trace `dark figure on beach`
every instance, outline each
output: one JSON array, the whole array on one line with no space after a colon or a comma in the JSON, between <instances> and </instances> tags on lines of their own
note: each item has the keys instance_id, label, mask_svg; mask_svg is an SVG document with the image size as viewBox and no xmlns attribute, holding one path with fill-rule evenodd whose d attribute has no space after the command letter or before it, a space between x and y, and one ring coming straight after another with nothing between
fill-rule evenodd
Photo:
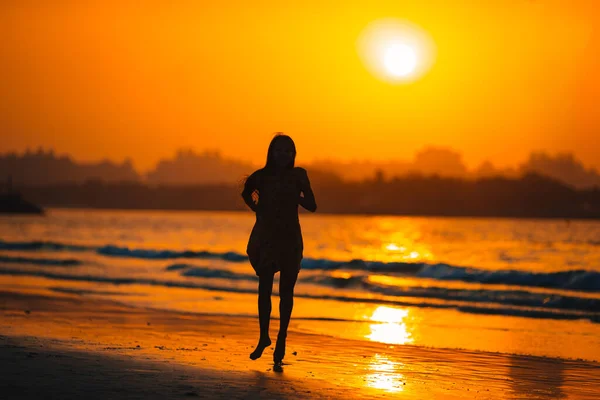
<instances>
[{"instance_id":1,"label":"dark figure on beach","mask_svg":"<svg viewBox=\"0 0 600 400\"><path fill-rule=\"evenodd\" d=\"M259 278L258 301L260 336L258 344L249 357L254 360L260 358L265 348L271 345L269 334L269 328L271 309L271 297L274 274L280 271L279 292L280 328L273 357L276 368L280 368L285 354L287 331L293 307L293 294L303 255L303 243L298 214L298 204L313 213L317 207L306 170L294 166L296 154L295 144L288 135L279 134L274 137L269 146L265 167L256 171L247 178L242 195L245 202L256 214L256 221L249 239L247 250L250 262Z\"/></svg>"}]
</instances>

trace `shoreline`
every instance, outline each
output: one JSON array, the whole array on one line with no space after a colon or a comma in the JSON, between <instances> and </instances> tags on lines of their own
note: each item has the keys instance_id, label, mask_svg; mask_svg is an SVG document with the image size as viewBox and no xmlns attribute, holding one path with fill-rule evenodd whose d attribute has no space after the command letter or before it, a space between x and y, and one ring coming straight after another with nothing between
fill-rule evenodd
<instances>
[{"instance_id":1,"label":"shoreline","mask_svg":"<svg viewBox=\"0 0 600 400\"><path fill-rule=\"evenodd\" d=\"M384 327L390 323L367 320L359 320L339 318L321 318L297 316L293 315L289 328L289 332L312 337L326 337L332 339L359 343L363 346L382 346L386 348L402 347L407 349L458 352L472 354L481 354L493 356L517 356L528 357L542 360L591 363L600 365L600 360L592 358L572 357L567 356L490 350L462 347L447 347L436 345L390 342L367 339L353 331L341 333L332 328L323 326L328 324L337 325L343 331L351 325L376 325ZM139 306L123 301L108 298L88 297L85 292L65 290L51 291L40 288L31 293L23 292L12 292L0 287L0 314L3 309L3 300L16 301L21 298L33 300L38 308L43 301L51 304L64 301L85 304L86 309L97 303L101 309L108 307L116 307L130 313L169 316L176 318L189 319L209 320L214 319L219 320L236 321L236 325L247 327L250 324L250 331L254 331L258 323L258 317L252 312L229 313L223 312L215 312L207 313L199 311L182 310L149 306ZM274 330L279 325L279 318L274 310L271 319L271 336L277 336ZM487 329L503 331L500 327ZM274 300L275 306L279 300ZM295 308L301 308L300 304ZM319 328L315 329L318 324Z\"/></svg>"},{"instance_id":2,"label":"shoreline","mask_svg":"<svg viewBox=\"0 0 600 400\"><path fill-rule=\"evenodd\" d=\"M391 304L385 299L365 299L358 301L340 301L336 298L314 298L300 290L298 294L290 327L290 331L370 343L381 343L408 347L452 350L457 349L482 353L545 357L566 360L600 362L600 343L597 335L600 330L598 323L583 319L530 318L519 316L464 312L460 308L432 307L419 303ZM83 281L60 280L56 281L46 276L0 275L0 293L4 290L23 293L33 293L46 299L68 298L88 304L114 304L131 311L173 315L182 318L206 318L213 317L238 320L237 325L256 325L256 290L252 284L232 291L225 287L211 286L148 286L143 283L112 281L91 282ZM277 324L277 300L275 295L272 319Z\"/></svg>"},{"instance_id":3,"label":"shoreline","mask_svg":"<svg viewBox=\"0 0 600 400\"><path fill-rule=\"evenodd\" d=\"M600 216L577 216L573 217L565 216L521 216L517 215L513 216L508 215L460 214L453 215L445 214L430 214L388 213L367 212L359 213L331 212L324 212L318 211L319 216L377 217L397 217L449 219L476 219L507 220L512 219L530 221L552 221L563 220L568 222L575 221L600 221ZM197 213L234 213L238 214L245 213L252 216L251 211L243 209L205 209L183 208L179 209L173 208L113 207L89 207L76 205L72 206L41 204L46 211L58 210L107 211L117 212L121 211L126 212L148 212ZM305 216L312 214L301 210L300 215ZM13 214L17 216L26 214ZM32 215L35 216L46 216L45 215Z\"/></svg>"},{"instance_id":4,"label":"shoreline","mask_svg":"<svg viewBox=\"0 0 600 400\"><path fill-rule=\"evenodd\" d=\"M23 398L36 397L35 388L47 387L55 398L77 398L80 391L99 390L97 398L130 398L134 394L167 398L202 397L208 393L210 398L248 398L259 394L271 398L298 397L303 398L378 398L401 393L409 398L436 398L449 399L469 397L488 398L554 398L559 397L592 398L600 393L600 363L533 356L523 356L459 350L446 350L343 339L319 334L290 331L283 374L272 372L271 349L267 349L261 359L251 362L248 357L258 337L256 318L221 316L134 308L112 302L65 295L53 297L4 291L0 293L0 360L3 370L11 370L10 374L0 379L0 387L18 392L27 388L21 385L38 371L32 386ZM273 322L271 328L272 336L279 323ZM85 373L92 363L94 374ZM120 378L114 382L114 370Z\"/></svg>"}]
</instances>

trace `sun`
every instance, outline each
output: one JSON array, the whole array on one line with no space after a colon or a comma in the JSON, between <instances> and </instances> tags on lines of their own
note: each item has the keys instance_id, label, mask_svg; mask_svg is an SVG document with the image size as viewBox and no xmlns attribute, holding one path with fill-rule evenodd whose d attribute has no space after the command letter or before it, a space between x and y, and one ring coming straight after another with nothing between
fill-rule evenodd
<instances>
[{"instance_id":1,"label":"sun","mask_svg":"<svg viewBox=\"0 0 600 400\"><path fill-rule=\"evenodd\" d=\"M415 71L417 64L417 57L414 50L406 44L391 44L384 53L383 62L388 73L396 77L404 77Z\"/></svg>"},{"instance_id":2,"label":"sun","mask_svg":"<svg viewBox=\"0 0 600 400\"><path fill-rule=\"evenodd\" d=\"M392 83L402 83L413 82L426 73L433 64L435 57L435 47L431 38L423 29L407 21L395 19L382 19L370 23L363 31L358 40L358 52L367 69L380 79Z\"/></svg>"}]
</instances>

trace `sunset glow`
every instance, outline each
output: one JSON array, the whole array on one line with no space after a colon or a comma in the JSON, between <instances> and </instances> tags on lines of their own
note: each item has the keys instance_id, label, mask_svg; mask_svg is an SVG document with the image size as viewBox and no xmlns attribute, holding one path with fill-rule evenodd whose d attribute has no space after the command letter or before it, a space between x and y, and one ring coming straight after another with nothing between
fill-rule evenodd
<instances>
[{"instance_id":1,"label":"sunset glow","mask_svg":"<svg viewBox=\"0 0 600 400\"><path fill-rule=\"evenodd\" d=\"M417 58L413 49L406 45L402 44L394 44L387 49L383 60L386 68L391 75L398 77L402 77L414 72L417 65Z\"/></svg>"},{"instance_id":2,"label":"sunset glow","mask_svg":"<svg viewBox=\"0 0 600 400\"><path fill-rule=\"evenodd\" d=\"M571 152L588 167L600 168L600 142L594 139L600 127L596 104L600 93L599 64L598 15L592 2L499 1L493 6L483 3L408 2L387 0L366 4L352 2L343 13L335 5L310 2L291 6L269 1L254 6L241 2L205 7L199 3L155 1L141 6L131 2L35 2L0 8L0 32L4 39L0 51L3 94L0 104L1 137L0 152L34 150L41 146L83 161L131 159L138 171L150 171L159 160L172 157L178 149L219 150L224 156L260 164L274 131L283 131L292 135L298 147L298 165L317 160L410 160L425 146L444 146L460 151L468 168L476 168L486 160L501 168L516 167L534 151Z\"/></svg>"},{"instance_id":3,"label":"sunset glow","mask_svg":"<svg viewBox=\"0 0 600 400\"><path fill-rule=\"evenodd\" d=\"M389 83L406 83L414 81L426 73L433 64L435 57L435 46L429 35L423 30L411 22L393 19L383 19L371 23L363 32L359 39L358 46L359 53L367 69L378 78Z\"/></svg>"},{"instance_id":4,"label":"sunset glow","mask_svg":"<svg viewBox=\"0 0 600 400\"><path fill-rule=\"evenodd\" d=\"M3 398L104 398L153 397L170 400L183 398L392 398L419 399L600 398L600 113L600 0L409 1L395 0L328 2L241 1L9 0L0 4L0 318L0 382Z\"/></svg>"}]
</instances>

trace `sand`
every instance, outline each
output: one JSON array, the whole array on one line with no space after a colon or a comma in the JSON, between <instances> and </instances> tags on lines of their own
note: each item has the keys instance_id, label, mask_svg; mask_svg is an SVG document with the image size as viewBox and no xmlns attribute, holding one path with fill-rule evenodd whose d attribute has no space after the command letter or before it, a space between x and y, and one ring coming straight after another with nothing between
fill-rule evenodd
<instances>
[{"instance_id":1,"label":"sand","mask_svg":"<svg viewBox=\"0 0 600 400\"><path fill-rule=\"evenodd\" d=\"M600 364L591 362L455 350L434 349L411 346L396 346L290 331L288 338L288 348L283 372L274 372L272 366L272 348L266 350L261 360L251 361L248 356L259 335L255 318L213 315L191 314L136 308L75 295L50 296L0 291L0 391L2 399L49 399L212 398L216 399L249 398L281 399L326 398L336 399L401 397L409 399L514 398L524 399L553 398L600 398ZM278 321L273 321L272 333L275 337Z\"/></svg>"}]
</instances>

